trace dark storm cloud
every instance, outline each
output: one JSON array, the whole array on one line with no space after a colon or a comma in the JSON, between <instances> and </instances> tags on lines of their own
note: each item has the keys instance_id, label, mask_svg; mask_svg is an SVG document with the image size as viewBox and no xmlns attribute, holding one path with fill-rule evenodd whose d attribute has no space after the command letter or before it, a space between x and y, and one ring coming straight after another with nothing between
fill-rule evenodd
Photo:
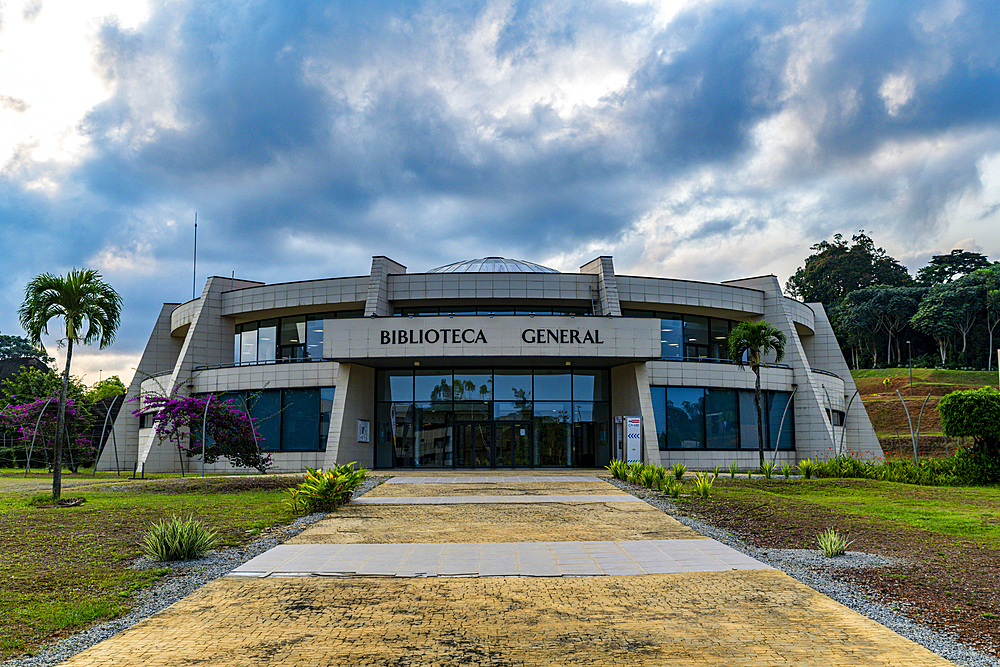
<instances>
[{"instance_id":1,"label":"dark storm cloud","mask_svg":"<svg viewBox=\"0 0 1000 667\"><path fill-rule=\"evenodd\" d=\"M91 149L51 197L27 193L10 166L3 174L4 241L54 248L47 262L68 268L107 251L131 300L152 317L158 301L186 298L190 290L191 218L199 212L200 272L272 280L365 273L372 254L388 254L417 270L485 253L535 259L618 242L647 216L662 221L657 229L696 245L748 233L764 237L772 220L786 218L813 242L872 220L913 228L913 240L937 230L943 208L980 182L978 159L994 150L1000 106L1000 10L995 2L905 2L715 3L694 5L656 29L653 8L614 2L413 2L158 2L135 31L108 20L98 33L94 64L113 93L81 122ZM887 146L922 141L955 145L882 170L869 168ZM600 68L624 70L607 92L577 97L577 89L606 74ZM798 120L792 131L777 121L776 137L758 133L762 124L789 116ZM766 154L773 141L789 144L785 162ZM798 194L820 203L805 213L795 208ZM595 70L565 75L579 60ZM961 140L980 131L983 141ZM145 330L124 337L141 341Z\"/></svg>"}]
</instances>

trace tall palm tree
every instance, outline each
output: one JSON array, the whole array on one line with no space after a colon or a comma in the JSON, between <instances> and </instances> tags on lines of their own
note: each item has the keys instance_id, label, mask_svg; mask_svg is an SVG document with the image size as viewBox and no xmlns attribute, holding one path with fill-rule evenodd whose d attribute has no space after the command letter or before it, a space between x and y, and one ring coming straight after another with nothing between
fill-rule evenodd
<instances>
[{"instance_id":1,"label":"tall palm tree","mask_svg":"<svg viewBox=\"0 0 1000 667\"><path fill-rule=\"evenodd\" d=\"M92 269L74 269L64 277L48 273L39 274L25 287L25 299L18 313L21 324L33 344L40 345L42 333L48 335L48 323L53 318L62 318L65 329L67 348L66 360L61 384L53 465L53 498L59 500L61 493L62 442L65 429L65 404L74 345L98 342L101 349L111 345L119 325L122 301L121 296L108 284L102 280L100 273Z\"/></svg>"},{"instance_id":2,"label":"tall palm tree","mask_svg":"<svg viewBox=\"0 0 1000 667\"><path fill-rule=\"evenodd\" d=\"M764 463L764 446L760 380L760 368L762 364L762 358L773 350L775 354L775 362L780 362L784 356L784 351L787 340L784 333L765 320L753 322L743 322L730 332L728 339L730 358L738 364L741 369L749 366L755 375L755 404L757 416L759 455L761 468Z\"/></svg>"}]
</instances>

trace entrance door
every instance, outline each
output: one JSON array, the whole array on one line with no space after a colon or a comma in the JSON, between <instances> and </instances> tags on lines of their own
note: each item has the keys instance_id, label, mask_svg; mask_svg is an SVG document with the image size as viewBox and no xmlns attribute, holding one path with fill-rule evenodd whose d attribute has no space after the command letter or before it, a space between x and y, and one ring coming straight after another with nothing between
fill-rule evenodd
<instances>
[{"instance_id":1,"label":"entrance door","mask_svg":"<svg viewBox=\"0 0 1000 667\"><path fill-rule=\"evenodd\" d=\"M487 468L493 466L493 426L491 422L458 422L455 427L456 435L456 451L455 462L457 467L482 467Z\"/></svg>"},{"instance_id":2,"label":"entrance door","mask_svg":"<svg viewBox=\"0 0 1000 667\"><path fill-rule=\"evenodd\" d=\"M496 438L495 467L530 467L532 463L531 459L532 423L524 420L524 422L495 422Z\"/></svg>"}]
</instances>

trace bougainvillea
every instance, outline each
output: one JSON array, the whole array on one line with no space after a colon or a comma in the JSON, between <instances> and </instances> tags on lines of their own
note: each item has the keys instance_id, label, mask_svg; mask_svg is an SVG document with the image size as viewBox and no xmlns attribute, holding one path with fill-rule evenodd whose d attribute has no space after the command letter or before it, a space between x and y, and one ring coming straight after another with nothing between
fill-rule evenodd
<instances>
[{"instance_id":1,"label":"bougainvillea","mask_svg":"<svg viewBox=\"0 0 1000 667\"><path fill-rule=\"evenodd\" d=\"M24 443L26 450L34 440L33 458L38 453L50 453L54 445L58 418L58 395L39 399L24 404L8 406L0 416L0 430L16 433ZM65 411L66 427L69 433L71 469L74 473L82 465L90 465L97 451L92 441L77 434L89 432L92 425L92 416L85 406L71 398L67 398Z\"/></svg>"},{"instance_id":2,"label":"bougainvillea","mask_svg":"<svg viewBox=\"0 0 1000 667\"><path fill-rule=\"evenodd\" d=\"M223 457L236 467L254 468L263 473L272 465L271 457L259 447L264 440L257 430L255 420L237 407L232 400L221 401L213 394L192 397L164 396L143 396L141 409L134 410L134 414L148 413L156 433L160 438L171 442L188 457L202 455L201 433L207 405L208 409L204 427L208 442L204 449L204 462L211 464Z\"/></svg>"}]
</instances>

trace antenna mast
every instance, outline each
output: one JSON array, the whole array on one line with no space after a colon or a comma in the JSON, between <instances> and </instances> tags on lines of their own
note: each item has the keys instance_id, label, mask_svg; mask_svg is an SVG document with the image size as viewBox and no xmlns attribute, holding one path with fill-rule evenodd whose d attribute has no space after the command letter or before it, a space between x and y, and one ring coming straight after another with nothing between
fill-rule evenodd
<instances>
[{"instance_id":1,"label":"antenna mast","mask_svg":"<svg viewBox=\"0 0 1000 667\"><path fill-rule=\"evenodd\" d=\"M197 256L197 212L195 212L194 225L194 245L193 268L192 293L192 299L194 299L196 295L196 284L197 280L196 278Z\"/></svg>"}]
</instances>

